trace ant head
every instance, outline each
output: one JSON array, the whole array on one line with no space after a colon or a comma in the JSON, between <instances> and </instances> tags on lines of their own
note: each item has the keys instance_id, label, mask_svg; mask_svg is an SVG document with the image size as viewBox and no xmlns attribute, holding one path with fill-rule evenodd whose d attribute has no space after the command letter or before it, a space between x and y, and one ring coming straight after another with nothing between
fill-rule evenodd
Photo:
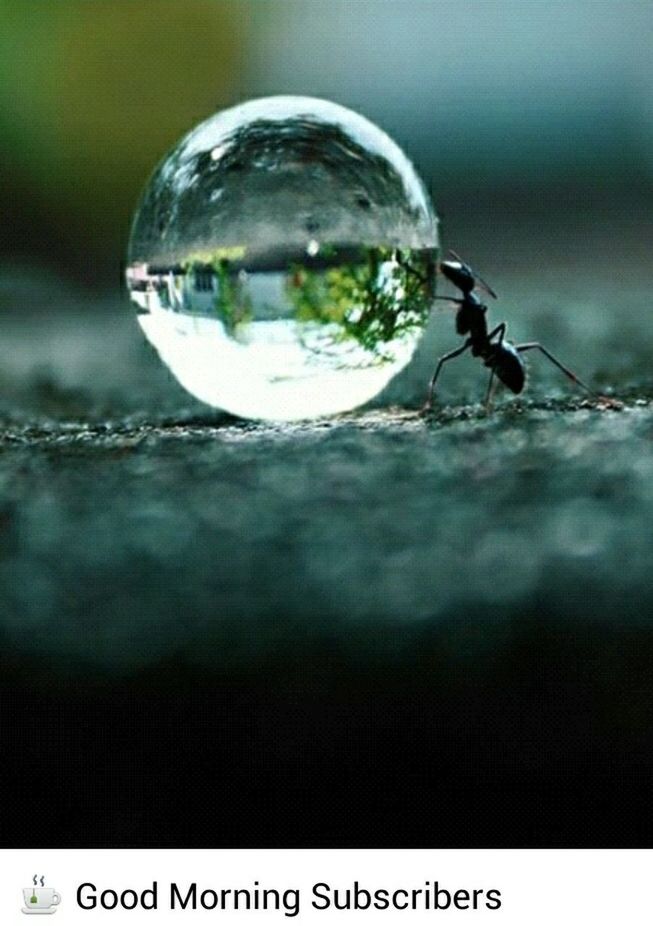
<instances>
[{"instance_id":1,"label":"ant head","mask_svg":"<svg viewBox=\"0 0 653 926\"><path fill-rule=\"evenodd\" d=\"M463 263L457 260L447 260L440 263L440 269L444 276L457 288L466 294L471 293L475 286L475 278L469 267Z\"/></svg>"},{"instance_id":2,"label":"ant head","mask_svg":"<svg viewBox=\"0 0 653 926\"><path fill-rule=\"evenodd\" d=\"M440 267L442 273L449 281L466 295L472 292L474 288L478 285L494 298L496 298L496 294L480 276L473 271L469 265L465 264L457 254L453 251L448 251L452 258L445 261L441 262Z\"/></svg>"}]
</instances>

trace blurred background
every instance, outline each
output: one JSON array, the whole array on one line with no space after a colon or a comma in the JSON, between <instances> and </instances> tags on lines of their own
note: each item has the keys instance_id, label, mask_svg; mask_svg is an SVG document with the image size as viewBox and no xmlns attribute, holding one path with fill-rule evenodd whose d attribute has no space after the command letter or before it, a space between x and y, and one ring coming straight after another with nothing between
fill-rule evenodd
<instances>
[{"instance_id":1,"label":"blurred background","mask_svg":"<svg viewBox=\"0 0 653 926\"><path fill-rule=\"evenodd\" d=\"M117 285L134 205L150 171L180 136L216 110L253 96L288 93L323 96L358 110L388 131L417 164L443 217L445 242L497 264L534 257L535 262L581 261L590 248L637 258L647 250L653 173L653 6L646 0L378 0L147 0L56 0L0 0L0 193L3 205L2 257L20 265L54 265L60 273L95 289Z\"/></svg>"}]
</instances>

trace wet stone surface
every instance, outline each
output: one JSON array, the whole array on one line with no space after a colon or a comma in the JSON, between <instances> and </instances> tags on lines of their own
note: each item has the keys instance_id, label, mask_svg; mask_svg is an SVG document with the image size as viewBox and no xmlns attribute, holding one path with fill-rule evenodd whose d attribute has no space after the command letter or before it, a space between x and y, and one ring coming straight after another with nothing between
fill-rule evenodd
<instances>
[{"instance_id":1,"label":"wet stone surface","mask_svg":"<svg viewBox=\"0 0 653 926\"><path fill-rule=\"evenodd\" d=\"M644 620L638 602L648 592L653 484L653 412L648 400L617 411L599 411L584 402L566 407L519 403L487 417L476 407L424 421L417 413L392 408L314 425L257 426L196 420L147 424L9 426L3 438L1 469L4 488L3 631L15 646L48 651L54 658L131 669L171 654L220 661L226 653L247 659L291 638L301 649L337 641L343 651L396 651L413 644L444 618L476 608L506 608L505 621L540 598L556 614L579 609L582 620ZM77 623L87 615L83 639Z\"/></svg>"},{"instance_id":2,"label":"wet stone surface","mask_svg":"<svg viewBox=\"0 0 653 926\"><path fill-rule=\"evenodd\" d=\"M192 402L162 370L125 309L82 314L77 299L62 292L58 317L5 311L0 360L0 629L4 683L13 699L16 743L25 727L55 715L61 731L86 723L85 747L70 732L72 774L96 762L94 783L82 776L79 822L67 822L66 841L123 844L284 844L457 843L634 844L649 837L641 785L650 767L651 562L653 550L653 391L647 365L652 343L635 326L645 294L631 297L632 332L615 356L608 293L602 292L598 323L583 343L574 334L584 309L554 321L527 307L515 324L519 335L539 335L604 390L611 382L624 408L599 407L572 393L541 365L531 364L532 388L523 400L500 399L489 417L478 403L486 378L471 362L450 373L441 405L427 420L418 411L433 355L456 344L449 316L436 316L422 355L373 407L329 420L281 425L248 424ZM185 771L205 798L208 785L235 788L242 802L205 819L191 798L170 810L175 787L162 755L173 743L175 729L196 761ZM55 777L45 791L59 808L40 834L45 840L64 815L65 782ZM154 797L131 796L114 800L121 782L150 781ZM50 774L37 763L25 782L25 800ZM128 716L119 732L113 714L116 697ZM446 800L436 840L433 806ZM330 798L318 806L309 799L315 787ZM507 824L507 808L521 812L520 824ZM379 835L381 806L386 836Z\"/></svg>"}]
</instances>

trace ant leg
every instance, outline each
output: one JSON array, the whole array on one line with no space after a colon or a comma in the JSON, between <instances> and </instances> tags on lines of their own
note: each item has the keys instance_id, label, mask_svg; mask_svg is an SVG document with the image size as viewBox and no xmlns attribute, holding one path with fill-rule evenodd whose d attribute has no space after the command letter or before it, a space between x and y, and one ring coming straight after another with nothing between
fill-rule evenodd
<instances>
[{"instance_id":1,"label":"ant leg","mask_svg":"<svg viewBox=\"0 0 653 926\"><path fill-rule=\"evenodd\" d=\"M490 340L498 334L500 334L498 343L502 343L507 327L506 322L500 324L488 334L487 338Z\"/></svg>"},{"instance_id":2,"label":"ant leg","mask_svg":"<svg viewBox=\"0 0 653 926\"><path fill-rule=\"evenodd\" d=\"M484 404L487 411L490 411L492 397L494 390L494 384L495 372L492 367L491 371L485 398ZM503 343L504 336L507 328L506 323L501 323L489 333L488 340L490 340L498 334L499 334L499 344Z\"/></svg>"},{"instance_id":3,"label":"ant leg","mask_svg":"<svg viewBox=\"0 0 653 926\"><path fill-rule=\"evenodd\" d=\"M597 394L574 374L571 370L566 367L559 361L545 348L539 342L532 342L518 345L514 348L520 353L534 349L538 349L574 383L582 388L589 394L595 398L599 398Z\"/></svg>"},{"instance_id":4,"label":"ant leg","mask_svg":"<svg viewBox=\"0 0 653 926\"><path fill-rule=\"evenodd\" d=\"M495 390L495 372L492 368L490 375L488 385L484 402L485 409L489 412L491 408L493 394Z\"/></svg>"},{"instance_id":5,"label":"ant leg","mask_svg":"<svg viewBox=\"0 0 653 926\"><path fill-rule=\"evenodd\" d=\"M444 364L450 360L455 358L461 354L470 347L471 341L467 340L461 347L441 357L438 362L434 373L429 385L427 400L424 406L424 411L432 409L435 386L441 370Z\"/></svg>"}]
</instances>

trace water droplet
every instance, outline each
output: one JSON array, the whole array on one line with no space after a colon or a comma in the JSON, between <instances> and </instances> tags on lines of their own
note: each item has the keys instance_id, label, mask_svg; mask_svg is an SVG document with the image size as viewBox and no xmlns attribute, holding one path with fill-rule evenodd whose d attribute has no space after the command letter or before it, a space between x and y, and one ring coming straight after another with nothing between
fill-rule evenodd
<instances>
[{"instance_id":1,"label":"water droplet","mask_svg":"<svg viewBox=\"0 0 653 926\"><path fill-rule=\"evenodd\" d=\"M373 398L410 360L430 312L437 244L437 221L422 184L408 159L389 137L365 118L331 102L299 97L274 97L249 102L217 114L190 131L159 165L144 192L133 226L129 249L127 281L142 329L181 384L198 399L244 417L283 420L307 418L349 410Z\"/></svg>"}]
</instances>

